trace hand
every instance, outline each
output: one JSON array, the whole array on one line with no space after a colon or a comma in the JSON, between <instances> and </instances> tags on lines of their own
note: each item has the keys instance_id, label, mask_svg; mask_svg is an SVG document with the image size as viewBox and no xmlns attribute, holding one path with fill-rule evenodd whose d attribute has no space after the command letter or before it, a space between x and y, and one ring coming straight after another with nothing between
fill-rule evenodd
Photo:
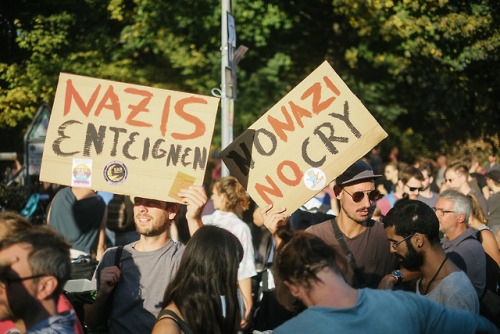
<instances>
[{"instance_id":1,"label":"hand","mask_svg":"<svg viewBox=\"0 0 500 334\"><path fill-rule=\"evenodd\" d=\"M261 213L262 219L264 222L264 224L271 233L273 235L275 235L278 226L280 222L285 222L287 218L287 216L281 213L286 212L286 208L282 208L272 211L274 205L270 204L263 208L262 207Z\"/></svg>"},{"instance_id":2,"label":"hand","mask_svg":"<svg viewBox=\"0 0 500 334\"><path fill-rule=\"evenodd\" d=\"M390 274L388 274L383 277L378 286L378 289L385 290L392 290L394 287L398 282L398 281L395 277Z\"/></svg>"},{"instance_id":3,"label":"hand","mask_svg":"<svg viewBox=\"0 0 500 334\"><path fill-rule=\"evenodd\" d=\"M13 264L19 261L19 258L16 256L12 256L11 258L1 259L0 262L0 274L2 274L6 272L11 266Z\"/></svg>"},{"instance_id":4,"label":"hand","mask_svg":"<svg viewBox=\"0 0 500 334\"><path fill-rule=\"evenodd\" d=\"M205 190L202 186L191 186L186 189L181 189L178 195L182 198L183 202L187 207L186 218L188 222L193 220L197 220L201 221L201 217L204 207L207 202L207 196Z\"/></svg>"},{"instance_id":5,"label":"hand","mask_svg":"<svg viewBox=\"0 0 500 334\"><path fill-rule=\"evenodd\" d=\"M115 266L110 266L102 269L100 276L100 283L99 292L103 294L104 295L108 295L111 293L118 282L120 280L121 272L119 268Z\"/></svg>"}]
</instances>

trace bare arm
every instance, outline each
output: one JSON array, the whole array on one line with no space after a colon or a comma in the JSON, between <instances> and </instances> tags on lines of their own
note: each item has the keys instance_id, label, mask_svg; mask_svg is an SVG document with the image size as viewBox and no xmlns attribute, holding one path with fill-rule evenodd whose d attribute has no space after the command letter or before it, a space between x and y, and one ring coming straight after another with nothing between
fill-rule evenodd
<instances>
[{"instance_id":1,"label":"bare arm","mask_svg":"<svg viewBox=\"0 0 500 334\"><path fill-rule=\"evenodd\" d=\"M186 214L186 218L191 236L203 225L201 217L204 207L207 201L207 196L205 191L202 186L191 186L186 189L182 189L179 194L187 208Z\"/></svg>"},{"instance_id":2,"label":"bare arm","mask_svg":"<svg viewBox=\"0 0 500 334\"><path fill-rule=\"evenodd\" d=\"M108 213L108 208L106 207L104 211L103 218L100 225L98 241L97 247L96 260L100 261L101 260L105 250L105 234L106 224Z\"/></svg>"},{"instance_id":3,"label":"bare arm","mask_svg":"<svg viewBox=\"0 0 500 334\"><path fill-rule=\"evenodd\" d=\"M182 334L182 332L176 322L171 318L167 316L162 316L156 323L152 331L152 334Z\"/></svg>"},{"instance_id":4,"label":"bare arm","mask_svg":"<svg viewBox=\"0 0 500 334\"><path fill-rule=\"evenodd\" d=\"M240 280L238 282L243 299L244 304L245 308L245 312L244 316L242 320L241 327L244 328L247 326L253 305L252 295L251 290L251 278L248 278Z\"/></svg>"},{"instance_id":5,"label":"bare arm","mask_svg":"<svg viewBox=\"0 0 500 334\"><path fill-rule=\"evenodd\" d=\"M390 274L388 274L383 277L378 286L378 289L382 289L391 290L395 287L394 286L398 284L398 282L396 278ZM410 271L404 268L399 269L403 273L403 278L402 282L409 282L415 280L416 280L421 277L421 275L420 271Z\"/></svg>"},{"instance_id":6,"label":"bare arm","mask_svg":"<svg viewBox=\"0 0 500 334\"><path fill-rule=\"evenodd\" d=\"M109 305L107 305L108 300L111 296L117 282L119 281L121 273L119 268L115 266L110 266L102 269L100 276L100 283L96 299L93 304L84 304L85 316L85 324L90 328L95 328L106 323L107 318L107 313Z\"/></svg>"},{"instance_id":7,"label":"bare arm","mask_svg":"<svg viewBox=\"0 0 500 334\"><path fill-rule=\"evenodd\" d=\"M494 259L496 263L500 266L500 252L498 244L496 239L494 235L491 231L486 229L481 231L482 243L483 248L486 253L492 258Z\"/></svg>"}]
</instances>

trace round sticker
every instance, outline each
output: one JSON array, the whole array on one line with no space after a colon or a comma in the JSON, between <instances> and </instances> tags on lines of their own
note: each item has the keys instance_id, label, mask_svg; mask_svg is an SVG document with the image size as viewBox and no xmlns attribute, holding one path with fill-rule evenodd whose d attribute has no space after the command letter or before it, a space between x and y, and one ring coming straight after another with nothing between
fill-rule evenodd
<instances>
[{"instance_id":1,"label":"round sticker","mask_svg":"<svg viewBox=\"0 0 500 334\"><path fill-rule=\"evenodd\" d=\"M326 177L323 171L317 168L312 168L310 169L304 173L303 180L305 185L308 189L315 190L320 190L324 188L326 184Z\"/></svg>"},{"instance_id":2,"label":"round sticker","mask_svg":"<svg viewBox=\"0 0 500 334\"><path fill-rule=\"evenodd\" d=\"M106 165L103 172L104 178L109 184L114 185L120 185L126 180L128 173L126 166L121 162L119 161L112 161Z\"/></svg>"},{"instance_id":3,"label":"round sticker","mask_svg":"<svg viewBox=\"0 0 500 334\"><path fill-rule=\"evenodd\" d=\"M84 164L79 164L73 168L73 176L75 180L80 181L88 181L90 178L92 173L90 168L88 165Z\"/></svg>"}]
</instances>

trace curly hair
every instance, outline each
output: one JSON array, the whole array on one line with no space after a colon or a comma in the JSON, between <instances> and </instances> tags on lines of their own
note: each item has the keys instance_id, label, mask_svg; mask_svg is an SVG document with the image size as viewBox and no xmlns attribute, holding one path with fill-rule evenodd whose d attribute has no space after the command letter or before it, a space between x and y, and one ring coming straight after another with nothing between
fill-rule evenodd
<instances>
[{"instance_id":1,"label":"curly hair","mask_svg":"<svg viewBox=\"0 0 500 334\"><path fill-rule=\"evenodd\" d=\"M235 177L230 176L217 179L214 184L214 188L221 194L225 196L225 201L223 211L228 211L236 213L241 219L242 214L244 210L248 209L250 203L249 198L244 188L238 181Z\"/></svg>"}]
</instances>

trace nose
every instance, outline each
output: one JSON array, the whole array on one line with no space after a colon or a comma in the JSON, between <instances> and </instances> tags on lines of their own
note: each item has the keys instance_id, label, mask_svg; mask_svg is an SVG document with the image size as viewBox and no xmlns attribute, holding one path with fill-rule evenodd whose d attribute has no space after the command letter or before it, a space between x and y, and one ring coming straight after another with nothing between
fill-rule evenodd
<instances>
[{"instance_id":1,"label":"nose","mask_svg":"<svg viewBox=\"0 0 500 334\"><path fill-rule=\"evenodd\" d=\"M396 249L394 249L392 242L390 245L390 253L395 254L397 252Z\"/></svg>"}]
</instances>

